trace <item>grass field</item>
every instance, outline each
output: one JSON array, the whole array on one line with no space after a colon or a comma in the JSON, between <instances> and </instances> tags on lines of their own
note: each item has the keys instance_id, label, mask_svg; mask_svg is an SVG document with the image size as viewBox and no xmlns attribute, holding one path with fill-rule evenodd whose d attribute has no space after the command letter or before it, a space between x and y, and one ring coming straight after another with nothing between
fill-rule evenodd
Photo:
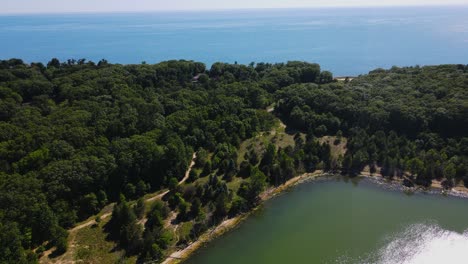
<instances>
[{"instance_id":1,"label":"grass field","mask_svg":"<svg viewBox=\"0 0 468 264\"><path fill-rule=\"evenodd\" d=\"M321 143L326 143L330 145L332 158L336 160L345 155L346 151L347 140L345 137L341 137L340 141L336 141L337 137L335 136L324 136L319 139L320 144Z\"/></svg>"},{"instance_id":2,"label":"grass field","mask_svg":"<svg viewBox=\"0 0 468 264\"><path fill-rule=\"evenodd\" d=\"M279 148L284 148L288 146L295 147L294 137L295 133L286 133L286 126L278 118L278 121L271 131L261 133L252 138L248 139L241 143L238 153L238 159L237 161L239 165L244 159L245 154L252 148L255 149L256 153L258 153L260 158L265 150L268 143L273 143ZM302 134L301 132L301 136L306 137Z\"/></svg>"},{"instance_id":3,"label":"grass field","mask_svg":"<svg viewBox=\"0 0 468 264\"><path fill-rule=\"evenodd\" d=\"M98 225L94 225L83 228L77 231L74 244L75 250L75 254L72 259L80 263L96 263L107 264L116 263L123 260L124 251L117 249L115 243L106 239L107 235L103 230L103 227L108 221L101 221ZM128 259L123 263L134 263L137 259Z\"/></svg>"}]
</instances>

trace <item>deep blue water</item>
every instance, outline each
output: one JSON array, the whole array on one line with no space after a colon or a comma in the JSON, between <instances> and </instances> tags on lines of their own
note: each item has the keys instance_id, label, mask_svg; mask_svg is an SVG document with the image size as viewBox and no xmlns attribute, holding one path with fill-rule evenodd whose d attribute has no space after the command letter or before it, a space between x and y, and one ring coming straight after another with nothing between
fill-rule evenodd
<instances>
[{"instance_id":1,"label":"deep blue water","mask_svg":"<svg viewBox=\"0 0 468 264\"><path fill-rule=\"evenodd\" d=\"M84 58L96 61L104 58L113 63L139 63L143 61L151 63L172 59L190 59L210 64L217 61L247 63L254 62L284 62L290 60L301 60L320 63L323 69L331 70L336 75L358 75L378 67L382 67L455 63L468 64L468 7L412 7L408 8L314 9L254 10L230 11L111 14L11 15L0 17L0 60L15 57L30 62L36 61L47 62L54 56L62 60L73 58Z\"/></svg>"}]
</instances>

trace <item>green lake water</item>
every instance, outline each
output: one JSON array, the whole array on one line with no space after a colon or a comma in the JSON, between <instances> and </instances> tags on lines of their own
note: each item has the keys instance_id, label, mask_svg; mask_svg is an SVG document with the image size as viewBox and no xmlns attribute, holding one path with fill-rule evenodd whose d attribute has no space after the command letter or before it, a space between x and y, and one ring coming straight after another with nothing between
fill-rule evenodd
<instances>
[{"instance_id":1,"label":"green lake water","mask_svg":"<svg viewBox=\"0 0 468 264\"><path fill-rule=\"evenodd\" d=\"M266 263L270 264L281 263L468 263L468 229L468 199L431 194L418 193L409 195L397 190L389 190L367 180L347 180L343 178L314 181L295 186L292 190L266 202L263 207L254 213L238 227L207 245L185 262L192 264Z\"/></svg>"}]
</instances>

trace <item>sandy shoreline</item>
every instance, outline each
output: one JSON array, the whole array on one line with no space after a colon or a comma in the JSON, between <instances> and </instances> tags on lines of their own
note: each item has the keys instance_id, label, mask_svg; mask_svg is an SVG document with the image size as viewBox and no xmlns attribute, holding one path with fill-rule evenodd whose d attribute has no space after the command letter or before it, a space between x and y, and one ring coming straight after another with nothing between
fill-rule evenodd
<instances>
[{"instance_id":1,"label":"sandy shoreline","mask_svg":"<svg viewBox=\"0 0 468 264\"><path fill-rule=\"evenodd\" d=\"M295 177L289 180L284 184L277 187L270 187L262 193L260 195L262 202L255 208L249 212L225 220L215 227L211 228L203 234L195 241L184 248L170 254L162 264L168 264L179 263L185 260L202 247L208 243L234 228L249 216L253 212L257 210L264 202L272 198L290 188L305 181L334 174L327 173L322 171L316 171L312 173L306 173ZM420 192L428 192L434 194L440 194L464 198L468 198L468 188L457 186L448 191L444 189L439 182L434 182L430 188L416 187L409 188L402 185L403 179L395 178L391 180L385 178L379 175L371 175L367 173L361 173L358 177L372 180L379 184L396 187L395 188L403 191Z\"/></svg>"}]
</instances>

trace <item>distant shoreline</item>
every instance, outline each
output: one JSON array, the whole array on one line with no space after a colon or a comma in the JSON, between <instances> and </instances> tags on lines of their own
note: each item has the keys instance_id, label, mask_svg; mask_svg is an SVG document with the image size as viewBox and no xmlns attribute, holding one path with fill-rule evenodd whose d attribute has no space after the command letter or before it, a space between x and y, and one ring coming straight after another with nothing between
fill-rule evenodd
<instances>
[{"instance_id":1,"label":"distant shoreline","mask_svg":"<svg viewBox=\"0 0 468 264\"><path fill-rule=\"evenodd\" d=\"M9 11L0 13L0 16L23 16L46 15L90 15L127 14L152 14L154 13L159 14L196 13L218 13L241 12L278 11L317 10L345 10L350 9L354 10L359 9L400 9L423 8L427 9L440 8L468 8L468 5L464 4L411 4L409 5L375 5L335 6L331 5L315 6L301 6L287 7L283 6L273 7L262 7L240 8L199 8L195 9L191 8L181 9L174 9L150 10L146 9L138 10L80 10L67 10L47 12L29 11Z\"/></svg>"}]
</instances>

